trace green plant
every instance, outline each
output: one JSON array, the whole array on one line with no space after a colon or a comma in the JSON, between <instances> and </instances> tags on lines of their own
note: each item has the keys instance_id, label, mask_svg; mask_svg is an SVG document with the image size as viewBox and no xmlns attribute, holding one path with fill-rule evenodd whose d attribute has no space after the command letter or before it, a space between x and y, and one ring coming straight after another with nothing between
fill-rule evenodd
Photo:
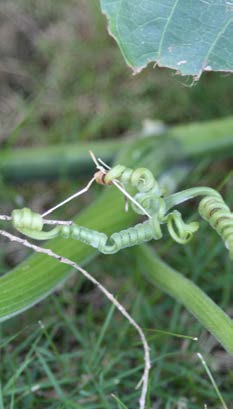
<instances>
[{"instance_id":1,"label":"green plant","mask_svg":"<svg viewBox=\"0 0 233 409\"><path fill-rule=\"evenodd\" d=\"M219 129L215 122L208 124L193 125L189 127L169 129L162 137L141 139L135 142L129 142L128 148L114 161L131 167L144 166L150 168L152 172L166 178L166 171L170 170L168 179L171 186L175 187L187 176L196 158L214 153L220 157L220 152L231 156L232 138L232 118L219 123ZM185 305L188 310L198 318L202 325L212 332L228 351L232 353L232 322L198 287L166 265L146 248L142 248L138 252L139 258L138 267L152 281ZM42 299L69 275L74 265L56 265L54 260L45 260L46 251L44 255L35 255L0 280L0 288L2 296L0 303L0 312L2 321L22 311ZM93 202L92 206L84 211L77 221L85 226L105 231L107 235L132 224L137 216L132 212L124 213L120 197L111 190ZM74 158L74 146L64 146L60 148L61 153L65 149L71 153L65 159L60 157L59 149L52 148L52 165L50 161L50 155L43 157L49 168L38 166L34 162L35 156L27 166L24 158L30 156L31 152L24 151L16 155L16 161L11 152L3 153L4 160L0 164L3 172L11 178L22 178L39 174L49 175L57 172L58 164L67 164L74 170L74 163L89 162L82 157ZM86 263L89 258L96 255L95 251L86 247L81 243L70 241L65 242L61 237L49 243L52 249L81 263ZM118 142L110 143L105 152L107 158L116 157L112 154L118 151ZM199 77L202 70L210 70L210 65L202 66L203 60L197 69L197 71L188 72ZM231 29L229 24L228 14L220 33L222 35L224 27ZM185 159L189 161L187 168L180 167L179 162ZM211 220L215 224L215 219L208 212L203 215ZM195 295L190 303L189 293L192 290ZM190 65L181 64L182 72L186 65L190 70ZM207 314L208 310L207 305L211 305L211 314ZM175 235L172 223L169 230ZM107 202L109 208L102 215ZM88 146L82 145L82 151L87 150ZM122 6L130 3L122 2ZM102 157L100 144L99 153ZM179 68L175 64L173 68ZM209 64L210 60L204 63ZM110 2L114 5L118 3ZM185 61L181 59L177 62ZM215 198L219 200L219 195ZM179 281L180 286L176 286ZM57 388L61 396L61 391Z\"/></svg>"},{"instance_id":2,"label":"green plant","mask_svg":"<svg viewBox=\"0 0 233 409\"><path fill-rule=\"evenodd\" d=\"M213 189L206 187L191 188L180 192L168 195L155 179L151 172L145 168L131 169L121 165L117 165L111 169L105 168L97 162L98 171L85 188L70 197L47 212L42 216L26 208L13 210L11 217L1 215L2 220L11 220L15 229L26 236L38 240L48 240L56 237L71 238L86 243L104 254L113 254L125 248L145 243L153 239L157 240L162 238L161 225L166 224L171 237L178 243L187 244L199 227L197 221L187 224L183 221L181 213L176 210L169 212L174 207L198 196L206 196L200 201L199 212L222 237L232 259L233 255L233 215L220 194ZM98 183L104 185L115 184L131 202L132 209L137 213L147 216L148 220L127 229L113 234L109 237L103 233L70 222L58 221L46 221L43 217L74 198L86 192L94 180ZM131 196L123 186L129 186L138 192L135 196ZM51 231L44 231L43 228L45 223L56 225Z\"/></svg>"},{"instance_id":3,"label":"green plant","mask_svg":"<svg viewBox=\"0 0 233 409\"><path fill-rule=\"evenodd\" d=\"M207 199L202 199L200 206L200 211L203 216L212 223L214 228L220 222L217 227L231 250L231 218L231 214L220 195L212 189L206 188L195 188L162 197L161 189L150 171L144 168L134 170L118 165L109 171L100 166L100 170L91 181L86 188L71 196L73 198L89 188L90 183L96 180L100 183L108 185L114 183L119 188L118 180L124 184L130 184L140 192L133 198L129 195L133 202L133 209L138 213L144 213L149 216L149 221L128 230L113 234L110 239L114 245L105 245L108 237L104 234L66 222L58 221L44 221L57 226L48 232L42 232L44 222L41 216L30 211L30 209L14 210L11 217L1 216L3 220L12 219L14 227L22 233L35 239L49 239L57 236L66 237L71 237L89 244L105 253L115 252L122 248L136 245L154 238L161 238L160 223L167 223L171 237L181 243L186 243L192 237L192 233L198 229L197 223L185 224L179 212L175 211L167 213L172 207L198 195L205 195ZM171 288L169 292L176 296L177 300L185 303L186 307L196 315L218 338L228 351L232 352L232 322L194 285L170 270L165 283L162 278L165 274L160 265L161 275L158 279L161 287L166 291ZM40 248L1 230L0 233L11 240L17 241L39 253L43 253L54 258L64 264L72 267L79 271L94 283L108 297L136 328L141 336L145 352L145 368L142 393L140 400L140 408L144 408L148 384L148 379L150 364L148 345L141 329L112 295L97 281L88 273L71 260L52 251ZM219 213L221 203L224 213ZM52 211L46 211L45 216ZM6 318L5 312L2 318Z\"/></svg>"}]
</instances>

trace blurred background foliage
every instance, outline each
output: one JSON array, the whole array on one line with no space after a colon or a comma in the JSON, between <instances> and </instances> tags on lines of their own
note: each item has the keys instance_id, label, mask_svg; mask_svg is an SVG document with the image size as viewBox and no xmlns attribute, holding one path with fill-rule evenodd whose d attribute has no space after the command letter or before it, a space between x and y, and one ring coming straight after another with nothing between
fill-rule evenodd
<instances>
[{"instance_id":1,"label":"blurred background foliage","mask_svg":"<svg viewBox=\"0 0 233 409\"><path fill-rule=\"evenodd\" d=\"M101 15L98 0L4 0L0 5L0 149L18 149L28 145L33 147L118 137L130 133L139 132L145 119L160 120L170 125L212 119L232 115L233 80L231 75L209 73L202 76L199 82L192 85L192 79L176 76L172 71L150 67L135 77L126 65L115 42L107 33L105 17ZM140 376L141 353L133 332L120 316L112 320L113 311L96 289L81 278L73 277L62 290L38 306L0 326L1 368L0 408L88 408L118 408L110 393L118 394L129 408L135 408L138 393L134 388ZM189 340L148 331L154 364L152 372L150 408L200 408L207 402L209 408L219 408L215 394L192 351L203 350L210 358L210 363L216 372L217 381L231 407L232 399L233 360L220 349L211 336L203 330L198 346ZM159 291L154 291L141 277L134 274L134 263L129 263L130 254L124 252L116 256L100 257L87 268L100 278L125 303L142 326L196 336L200 334L201 327L185 310ZM225 259L222 247L214 233L210 236L209 228L203 225L199 238L185 248L169 244L161 245L160 253L176 268L187 274L231 314L232 265ZM85 179L70 180L65 175L54 183L43 181L18 185L8 184L0 175L0 195L2 212L9 213L13 207L28 205L40 211L83 185ZM186 186L203 183L215 186L221 183L233 165L224 160L213 163L203 160L191 175ZM3 240L0 251L0 273L4 273L25 257L27 251ZM100 191L93 189L88 196L67 206L59 215L68 218L95 198ZM232 204L232 183L230 177L225 186L226 199ZM210 250L207 258L203 243L208 234ZM207 164L208 170L203 177Z\"/></svg>"},{"instance_id":2,"label":"blurred background foliage","mask_svg":"<svg viewBox=\"0 0 233 409\"><path fill-rule=\"evenodd\" d=\"M232 99L233 87L232 76L225 74L206 74L191 88L191 79L177 76L172 71L149 68L137 76L132 76L131 70L126 66L115 42L107 33L105 17L101 15L98 1L70 0L63 2L59 0L22 0L16 1L7 0L1 3L0 18L0 51L1 55L0 76L0 102L1 126L0 141L10 140L11 131L20 144L44 144L62 141L67 142L88 139L117 136L129 130L139 129L144 118L156 118L171 124L209 119L229 115L232 111Z\"/></svg>"}]
</instances>

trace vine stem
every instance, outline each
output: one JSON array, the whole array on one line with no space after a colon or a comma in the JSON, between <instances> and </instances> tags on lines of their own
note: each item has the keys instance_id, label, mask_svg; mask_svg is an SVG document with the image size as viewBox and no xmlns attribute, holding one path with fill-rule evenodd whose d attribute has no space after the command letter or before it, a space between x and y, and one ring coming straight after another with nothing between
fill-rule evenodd
<instances>
[{"instance_id":1,"label":"vine stem","mask_svg":"<svg viewBox=\"0 0 233 409\"><path fill-rule=\"evenodd\" d=\"M170 295L178 302L184 305L187 310L195 317L199 320L199 321L222 345L229 354L233 356L233 320L206 294L196 285L190 280L161 260L153 251L149 246L142 245L137 248L136 253L135 253L138 271L142 273L145 278L151 283Z\"/></svg>"},{"instance_id":2,"label":"vine stem","mask_svg":"<svg viewBox=\"0 0 233 409\"><path fill-rule=\"evenodd\" d=\"M150 356L150 349L148 344L144 333L142 329L127 311L123 305L115 298L113 294L108 291L104 286L89 273L75 262L54 252L50 249L41 247L31 243L28 240L20 238L9 233L4 230L0 230L0 235L1 235L9 239L10 241L18 243L33 250L38 253L42 253L46 255L55 259L61 263L68 265L78 271L96 286L129 322L135 329L138 333L140 337L143 346L144 352L144 370L142 378L138 385L138 386L142 385L141 393L139 401L139 409L145 409L149 378L149 374L151 365Z\"/></svg>"}]
</instances>

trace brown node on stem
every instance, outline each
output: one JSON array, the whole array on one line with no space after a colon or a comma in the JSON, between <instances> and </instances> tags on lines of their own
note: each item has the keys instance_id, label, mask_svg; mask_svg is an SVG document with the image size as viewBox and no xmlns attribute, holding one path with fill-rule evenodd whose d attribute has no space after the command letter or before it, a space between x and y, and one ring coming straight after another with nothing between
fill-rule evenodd
<instances>
[{"instance_id":1,"label":"brown node on stem","mask_svg":"<svg viewBox=\"0 0 233 409\"><path fill-rule=\"evenodd\" d=\"M98 170L100 171L96 172L94 176L97 183L103 185L112 185L113 183L112 181L108 181L108 183L105 179L106 173L105 174L102 170Z\"/></svg>"}]
</instances>

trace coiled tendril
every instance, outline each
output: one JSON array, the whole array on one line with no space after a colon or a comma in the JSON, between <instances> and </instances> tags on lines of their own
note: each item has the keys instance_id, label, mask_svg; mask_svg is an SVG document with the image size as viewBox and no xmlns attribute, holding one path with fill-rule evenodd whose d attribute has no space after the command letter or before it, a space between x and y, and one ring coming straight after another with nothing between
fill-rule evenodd
<instances>
[{"instance_id":1,"label":"coiled tendril","mask_svg":"<svg viewBox=\"0 0 233 409\"><path fill-rule=\"evenodd\" d=\"M199 205L199 211L201 216L207 221L208 221L212 228L216 230L218 234L222 237L226 247L229 251L230 257L233 258L233 214L228 206L224 201L221 195L211 195L202 199Z\"/></svg>"},{"instance_id":2,"label":"coiled tendril","mask_svg":"<svg viewBox=\"0 0 233 409\"><path fill-rule=\"evenodd\" d=\"M59 230L59 226L57 226L53 229L49 231L43 231L44 223L43 219L41 215L32 211L28 208L21 209L14 209L11 215L12 219L12 224L18 231L27 236L37 240L46 240L54 238L58 235Z\"/></svg>"},{"instance_id":3,"label":"coiled tendril","mask_svg":"<svg viewBox=\"0 0 233 409\"><path fill-rule=\"evenodd\" d=\"M201 187L188 189L165 197L163 197L158 183L151 172L145 168L141 168L134 170L121 165L117 165L109 171L104 173L100 171L96 173L96 182L105 185L110 185L116 180L120 182L124 185L129 185L137 190L133 199L136 203L131 203L133 210L142 215L142 206L150 217L145 221L127 229L114 233L109 237L105 234L73 223L69 225L58 225L50 231L43 231L44 222L42 217L38 214L26 208L12 211L12 219L14 227L22 233L32 238L40 240L45 240L59 236L79 240L97 249L101 252L105 254L115 253L124 248L134 246L149 241L153 239L157 240L162 237L161 225L165 224L171 237L177 242L181 244L187 243L198 229L199 225L197 222L188 223L184 223L181 213L176 210L170 211L173 207L188 200L200 195L205 196L201 201L199 205L199 210L200 214L218 233L222 238L233 259L233 214L225 203L221 195L213 189ZM138 202L141 206L141 208L137 207Z\"/></svg>"},{"instance_id":4,"label":"coiled tendril","mask_svg":"<svg viewBox=\"0 0 233 409\"><path fill-rule=\"evenodd\" d=\"M160 213L163 213L163 201L161 197L161 193L160 188L158 183L154 177L151 171L145 168L139 168L135 170L121 165L117 165L108 172L105 176L104 180L106 184L110 184L113 180L117 179L119 181L124 185L130 185L135 188L138 192L134 198L145 210L154 213L160 211ZM132 202L131 206L134 211L139 214L143 214L142 210Z\"/></svg>"},{"instance_id":5,"label":"coiled tendril","mask_svg":"<svg viewBox=\"0 0 233 409\"><path fill-rule=\"evenodd\" d=\"M160 225L155 215L151 219L137 225L113 234L109 238L106 234L72 223L71 225L57 226L53 229L49 231L43 231L43 221L40 215L31 211L28 207L23 209L19 209L12 212L12 218L14 227L20 232L32 238L39 240L45 240L56 237L71 238L81 241L97 249L104 254L112 254L124 248L133 246L154 239L158 239L162 237Z\"/></svg>"}]
</instances>

